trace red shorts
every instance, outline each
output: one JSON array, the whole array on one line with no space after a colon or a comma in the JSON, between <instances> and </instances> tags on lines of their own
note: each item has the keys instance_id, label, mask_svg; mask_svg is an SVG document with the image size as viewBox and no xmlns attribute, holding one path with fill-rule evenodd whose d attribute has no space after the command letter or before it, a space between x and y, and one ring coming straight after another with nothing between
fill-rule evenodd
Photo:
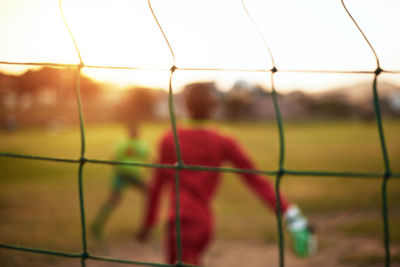
<instances>
[{"instance_id":1,"label":"red shorts","mask_svg":"<svg viewBox=\"0 0 400 267\"><path fill-rule=\"evenodd\" d=\"M205 250L207 246L212 239L213 233L212 226L211 222L203 221L197 221L193 219L189 219L181 218L181 237L182 257L182 261L186 263L191 264L202 265L202 257ZM171 264L176 263L177 259L177 245L176 240L175 221L167 223L166 240L166 252L167 262Z\"/></svg>"}]
</instances>

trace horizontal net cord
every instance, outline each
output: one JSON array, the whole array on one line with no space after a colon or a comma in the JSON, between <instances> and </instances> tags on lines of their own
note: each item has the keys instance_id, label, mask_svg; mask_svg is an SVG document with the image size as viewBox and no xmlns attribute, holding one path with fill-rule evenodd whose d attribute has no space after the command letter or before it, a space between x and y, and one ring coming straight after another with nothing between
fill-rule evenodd
<instances>
[{"instance_id":1,"label":"horizontal net cord","mask_svg":"<svg viewBox=\"0 0 400 267\"><path fill-rule=\"evenodd\" d=\"M89 254L87 258L88 260L103 261L117 263L127 264L145 266L165 267L172 267L177 265L160 263L146 262L140 261L136 261L124 259L109 257L100 256L94 255Z\"/></svg>"},{"instance_id":2,"label":"horizontal net cord","mask_svg":"<svg viewBox=\"0 0 400 267\"><path fill-rule=\"evenodd\" d=\"M20 159L38 160L47 161L61 162L68 163L79 163L80 161L80 159L60 158L56 157L40 156L34 155L30 155L14 153L0 152L0 157L8 157Z\"/></svg>"},{"instance_id":3,"label":"horizontal net cord","mask_svg":"<svg viewBox=\"0 0 400 267\"><path fill-rule=\"evenodd\" d=\"M27 252L44 254L57 256L75 258L82 258L82 253L73 253L61 251L56 251L44 249L35 248L22 246L7 244L0 244L0 248L14 250Z\"/></svg>"},{"instance_id":4,"label":"horizontal net cord","mask_svg":"<svg viewBox=\"0 0 400 267\"><path fill-rule=\"evenodd\" d=\"M67 252L62 251L58 251L43 249L28 247L14 245L6 244L0 244L0 248L18 251L34 253L38 253L47 255L64 257L71 258L84 258L93 260L108 261L108 262L123 263L146 266L156 266L165 267L176 266L169 264L155 263L136 261L122 259L109 257L105 257L88 254Z\"/></svg>"},{"instance_id":5,"label":"horizontal net cord","mask_svg":"<svg viewBox=\"0 0 400 267\"><path fill-rule=\"evenodd\" d=\"M207 71L230 72L271 72L294 73L304 73L339 74L375 74L376 70L333 70L325 69L290 69L284 68L268 69L246 68L220 68L206 67L202 68L188 67L179 67L175 66L175 71ZM170 71L170 68L142 67L120 66L93 65L81 64L77 64L42 62L16 62L0 61L0 65L15 65L38 66L48 67L63 68L77 68L104 69L127 70L155 71ZM400 70L380 69L380 72L384 73L393 74L400 74Z\"/></svg>"},{"instance_id":6,"label":"horizontal net cord","mask_svg":"<svg viewBox=\"0 0 400 267\"><path fill-rule=\"evenodd\" d=\"M50 157L5 153L0 152L0 157L9 157L18 159L22 159L68 163L73 163L78 164L82 161L93 164L119 165L122 166L132 166L157 169L161 168L166 169L171 169L192 170L213 172L246 174L267 175L276 175L280 173L289 175L300 176L296 178L301 178L301 176L311 176L333 177L337 176L338 178L342 177L353 178L381 178L385 173L371 172L348 172L334 171L304 170L286 169L279 171L280 170L249 169L245 169L229 167L215 167L200 165L181 164L180 166L175 164L162 164L152 163L117 161L86 158L82 159L71 159ZM400 173L395 172L390 175L391 178L400 178Z\"/></svg>"}]
</instances>

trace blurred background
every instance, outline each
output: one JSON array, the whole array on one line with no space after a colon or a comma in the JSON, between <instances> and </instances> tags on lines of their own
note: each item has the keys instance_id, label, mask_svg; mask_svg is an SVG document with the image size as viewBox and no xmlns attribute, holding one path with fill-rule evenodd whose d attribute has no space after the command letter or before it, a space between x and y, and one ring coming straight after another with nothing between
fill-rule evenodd
<instances>
[{"instance_id":1,"label":"blurred background","mask_svg":"<svg viewBox=\"0 0 400 267\"><path fill-rule=\"evenodd\" d=\"M273 76L283 119L285 143L285 168L290 170L383 173L384 167L373 104L372 92L373 74L357 72L376 70L376 62L371 50L344 11L340 1L264 1L246 0L246 6L270 47L278 72ZM128 135L125 122L132 114L145 113L147 119L139 125L140 138L150 145L149 163L156 161L159 139L170 126L167 92L173 58L145 1L83 1L63 0L62 7L85 64L80 77L80 90L85 128L86 158L110 160L116 144ZM179 124L186 124L188 118L184 105L185 85L196 82L205 83L213 89L220 102L209 125L239 140L260 170L277 170L279 158L279 135L271 92L270 69L273 65L263 41L244 10L241 1L170 1L152 0L151 4L173 49L177 69L172 77L175 111ZM0 148L0 152L75 159L79 159L81 146L76 86L77 70L65 64L79 64L79 58L60 14L58 2L49 0L33 1L0 1ZM381 210L381 179L371 178L300 176L285 175L281 184L282 193L299 205L316 227L319 234L320 252L310 259L297 259L286 242L286 266L382 266L384 261ZM79 207L77 164L0 157L0 243L79 253L82 248ZM243 266L242 261L248 266L278 265L277 229L275 216L255 199L234 174L224 174L224 180L214 206L217 219L217 236L206 257L206 266ZM396 1L386 0L379 3L358 0L346 2L350 11L376 50L382 69L388 71L379 75L377 84L391 171L400 173L400 38L398 32L400 4ZM163 263L161 239L162 223L158 227L149 244L139 245L132 238L140 223L143 201L137 191L126 190L121 203L105 227L106 239L99 242L88 233L89 252L98 255ZM86 163L83 171L85 208L87 224L91 223L110 190L111 165ZM0 266L79 266L81 261L0 248ZM388 192L392 261L393 266L400 265L400 182L394 178L388 182ZM88 261L87 266L111 266L100 262ZM152 168L145 168L146 182L152 176ZM307 72L333 70L339 73ZM126 67L131 69L101 68L96 67ZM39 63L61 63L57 66ZM273 183L275 177L264 177Z\"/></svg>"}]
</instances>

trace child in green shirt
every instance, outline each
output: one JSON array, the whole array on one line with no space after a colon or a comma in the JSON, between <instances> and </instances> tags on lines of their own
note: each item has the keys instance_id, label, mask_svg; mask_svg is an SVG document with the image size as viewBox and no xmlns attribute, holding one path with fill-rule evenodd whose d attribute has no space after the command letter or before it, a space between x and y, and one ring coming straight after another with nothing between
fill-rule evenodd
<instances>
[{"instance_id":1,"label":"child in green shirt","mask_svg":"<svg viewBox=\"0 0 400 267\"><path fill-rule=\"evenodd\" d=\"M115 165L111 178L111 191L109 197L100 209L91 227L92 234L98 239L103 239L103 228L111 213L118 205L121 199L123 190L129 186L139 189L144 195L147 190L147 186L143 179L142 168L130 165ZM114 152L113 160L131 162L143 162L148 158L149 152L149 147L145 142L139 139L137 121L131 119L128 125L129 137L120 141L117 145Z\"/></svg>"}]
</instances>

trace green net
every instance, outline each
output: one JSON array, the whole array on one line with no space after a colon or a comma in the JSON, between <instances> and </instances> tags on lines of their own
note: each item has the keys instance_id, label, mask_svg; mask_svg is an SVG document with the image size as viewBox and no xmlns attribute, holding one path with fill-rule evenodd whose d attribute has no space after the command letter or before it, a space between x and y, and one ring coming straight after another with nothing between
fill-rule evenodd
<instances>
[{"instance_id":1,"label":"green net","mask_svg":"<svg viewBox=\"0 0 400 267\"><path fill-rule=\"evenodd\" d=\"M382 210L383 234L385 257L385 266L390 266L391 262L390 249L390 238L388 214L387 191L389 178L400 178L400 173L392 173L389 162L389 157L386 146L379 99L377 81L380 73L400 73L396 71L388 71L381 69L378 58L373 47L348 10L345 3L341 0L343 7L369 46L376 59L376 71L325 71L319 70L313 71L281 70L276 67L272 54L264 38L254 22L245 5L244 0L242 0L243 9L253 23L263 40L272 62L273 67L269 70L230 69L178 68L175 64L175 55L166 35L152 8L150 0L148 0L148 6L170 51L173 58L173 63L170 69L169 88L169 109L170 121L173 131L177 160L176 164L172 165L141 163L143 162L124 162L109 160L90 159L85 156L85 126L80 93L81 89L80 81L82 68L141 69L133 67L114 67L85 65L83 61L72 33L64 16L62 8L62 0L59 0L60 11L67 29L75 46L76 51L79 57L79 64L35 63L0 62L2 64L41 66L72 68L76 69L76 88L80 128L81 146L79 159L48 157L0 152L1 157L70 163L78 165L79 206L80 210L82 245L82 253L72 253L19 246L8 244L0 244L0 248L72 258L77 258L81 260L81 265L85 266L87 259L91 260L148 266L190 266L182 261L182 254L181 233L179 216L180 204L179 194L176 194L176 221L177 257L178 261L175 265L147 262L143 262L98 256L88 252L84 198L83 174L85 163L116 165L130 165L151 168L167 168L175 170L175 190L179 193L179 176L181 170L191 170L233 173L250 173L276 176L275 185L277 205L276 209L277 215L277 228L279 240L279 266L284 266L284 239L282 223L282 216L280 206L280 185L284 175L307 176L343 177L376 178L382 179L381 195L382 199ZM272 95L279 135L279 163L276 171L260 170L250 170L222 167L216 167L196 166L183 164L177 130L173 96L172 79L174 74L177 70L236 71L264 72L270 76ZM342 73L369 74L374 76L371 87L373 94L373 102L384 167L384 173L343 172L323 171L304 171L285 169L285 145L284 124L282 118L277 94L274 83L274 75L278 72Z\"/></svg>"}]
</instances>

